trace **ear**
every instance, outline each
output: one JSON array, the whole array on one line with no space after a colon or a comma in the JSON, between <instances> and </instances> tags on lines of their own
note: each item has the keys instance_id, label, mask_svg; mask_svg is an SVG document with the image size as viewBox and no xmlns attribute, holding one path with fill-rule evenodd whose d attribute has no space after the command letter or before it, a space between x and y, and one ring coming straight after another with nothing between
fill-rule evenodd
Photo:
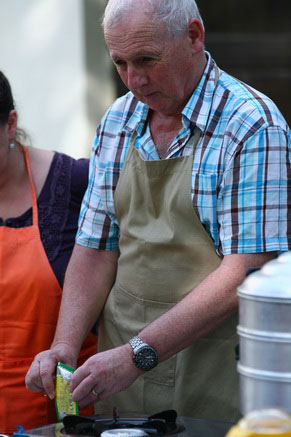
<instances>
[{"instance_id":1,"label":"ear","mask_svg":"<svg viewBox=\"0 0 291 437\"><path fill-rule=\"evenodd\" d=\"M9 137L11 140L15 139L16 135L17 125L17 114L16 110L11 110L9 114L8 121L8 133Z\"/></svg>"},{"instance_id":2,"label":"ear","mask_svg":"<svg viewBox=\"0 0 291 437\"><path fill-rule=\"evenodd\" d=\"M196 54L204 50L205 33L204 31L203 24L198 19L194 18L193 18L189 20L188 29L188 36L190 40L193 52L193 54Z\"/></svg>"}]
</instances>

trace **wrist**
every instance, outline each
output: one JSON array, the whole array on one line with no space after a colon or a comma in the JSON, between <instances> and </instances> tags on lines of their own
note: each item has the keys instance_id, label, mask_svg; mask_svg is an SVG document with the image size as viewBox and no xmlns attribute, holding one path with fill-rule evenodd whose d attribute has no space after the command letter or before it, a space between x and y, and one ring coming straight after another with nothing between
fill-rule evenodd
<instances>
[{"instance_id":1,"label":"wrist","mask_svg":"<svg viewBox=\"0 0 291 437\"><path fill-rule=\"evenodd\" d=\"M74 368L76 367L77 359L79 353L79 349L64 341L54 341L51 346L51 350L54 355L55 355L57 360Z\"/></svg>"},{"instance_id":2,"label":"wrist","mask_svg":"<svg viewBox=\"0 0 291 437\"><path fill-rule=\"evenodd\" d=\"M124 368L127 368L129 374L133 375L137 378L143 374L145 372L140 369L137 368L133 362L132 355L132 349L128 342L127 344L120 346L115 349L118 353L120 359L123 364Z\"/></svg>"},{"instance_id":3,"label":"wrist","mask_svg":"<svg viewBox=\"0 0 291 437\"><path fill-rule=\"evenodd\" d=\"M153 369L158 363L158 355L156 350L152 346L145 342L139 337L135 336L129 340L129 344L132 350L132 360L135 366L143 371L148 371Z\"/></svg>"}]
</instances>

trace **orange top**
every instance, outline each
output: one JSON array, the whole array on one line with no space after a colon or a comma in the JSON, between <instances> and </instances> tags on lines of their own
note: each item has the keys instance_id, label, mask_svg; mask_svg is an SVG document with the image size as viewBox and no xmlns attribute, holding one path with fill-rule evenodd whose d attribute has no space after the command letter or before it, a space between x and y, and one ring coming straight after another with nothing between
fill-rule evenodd
<instances>
[{"instance_id":1,"label":"orange top","mask_svg":"<svg viewBox=\"0 0 291 437\"><path fill-rule=\"evenodd\" d=\"M54 336L62 292L58 282L51 268L41 241L38 225L38 215L36 195L31 173L27 148L23 148L31 188L33 217L32 226L21 228L0 227L0 375L0 433L12 433L17 431L16 425L21 425L26 429L56 422L56 418L54 402L38 393L32 393L26 389L24 379L28 369L35 355L41 351L49 348ZM96 337L90 333L81 351L82 362L96 352ZM93 414L93 408L81 413L89 415Z\"/></svg>"}]
</instances>

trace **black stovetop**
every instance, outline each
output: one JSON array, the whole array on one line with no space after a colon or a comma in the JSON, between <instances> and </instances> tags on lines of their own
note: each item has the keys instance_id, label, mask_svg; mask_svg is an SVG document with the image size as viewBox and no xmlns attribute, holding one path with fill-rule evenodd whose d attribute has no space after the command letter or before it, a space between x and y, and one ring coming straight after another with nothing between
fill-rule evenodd
<instances>
[{"instance_id":1,"label":"black stovetop","mask_svg":"<svg viewBox=\"0 0 291 437\"><path fill-rule=\"evenodd\" d=\"M62 423L54 424L45 426L31 430L27 430L25 434L30 436L49 437L76 437L90 437L95 436L99 437L102 432L109 429L122 428L141 428L149 434L149 437L171 436L180 437L224 437L233 424L229 422L177 416L175 412L172 410L148 417L142 417L134 415L127 415L120 418L116 414L112 417L98 416L85 417L73 416L67 416Z\"/></svg>"}]
</instances>

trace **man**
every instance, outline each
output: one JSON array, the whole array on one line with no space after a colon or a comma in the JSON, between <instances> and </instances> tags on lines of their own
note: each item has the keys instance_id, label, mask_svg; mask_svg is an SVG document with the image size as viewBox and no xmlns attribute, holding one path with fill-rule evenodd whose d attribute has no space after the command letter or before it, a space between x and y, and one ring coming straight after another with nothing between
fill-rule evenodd
<instances>
[{"instance_id":1,"label":"man","mask_svg":"<svg viewBox=\"0 0 291 437\"><path fill-rule=\"evenodd\" d=\"M235 421L239 417L237 376L234 349L236 342L237 286L242 282L249 267L262 265L274 257L278 250L288 250L287 181L290 176L289 158L290 132L281 114L268 98L219 70L209 53L205 52L203 24L194 0L139 0L137 9L135 0L109 0L104 17L104 33L109 52L121 78L131 92L115 102L104 117L98 130L91 160L89 185L83 203L75 249L67 272L58 325L51 349L36 356L26 379L27 387L34 391L45 390L50 397L54 397L53 376L58 360L74 366L81 343L100 314L99 351L75 372L71 386L73 397L81 406L96 402L96 412L109 412L113 405L123 410L150 413L174 407L178 414Z\"/></svg>"}]
</instances>

